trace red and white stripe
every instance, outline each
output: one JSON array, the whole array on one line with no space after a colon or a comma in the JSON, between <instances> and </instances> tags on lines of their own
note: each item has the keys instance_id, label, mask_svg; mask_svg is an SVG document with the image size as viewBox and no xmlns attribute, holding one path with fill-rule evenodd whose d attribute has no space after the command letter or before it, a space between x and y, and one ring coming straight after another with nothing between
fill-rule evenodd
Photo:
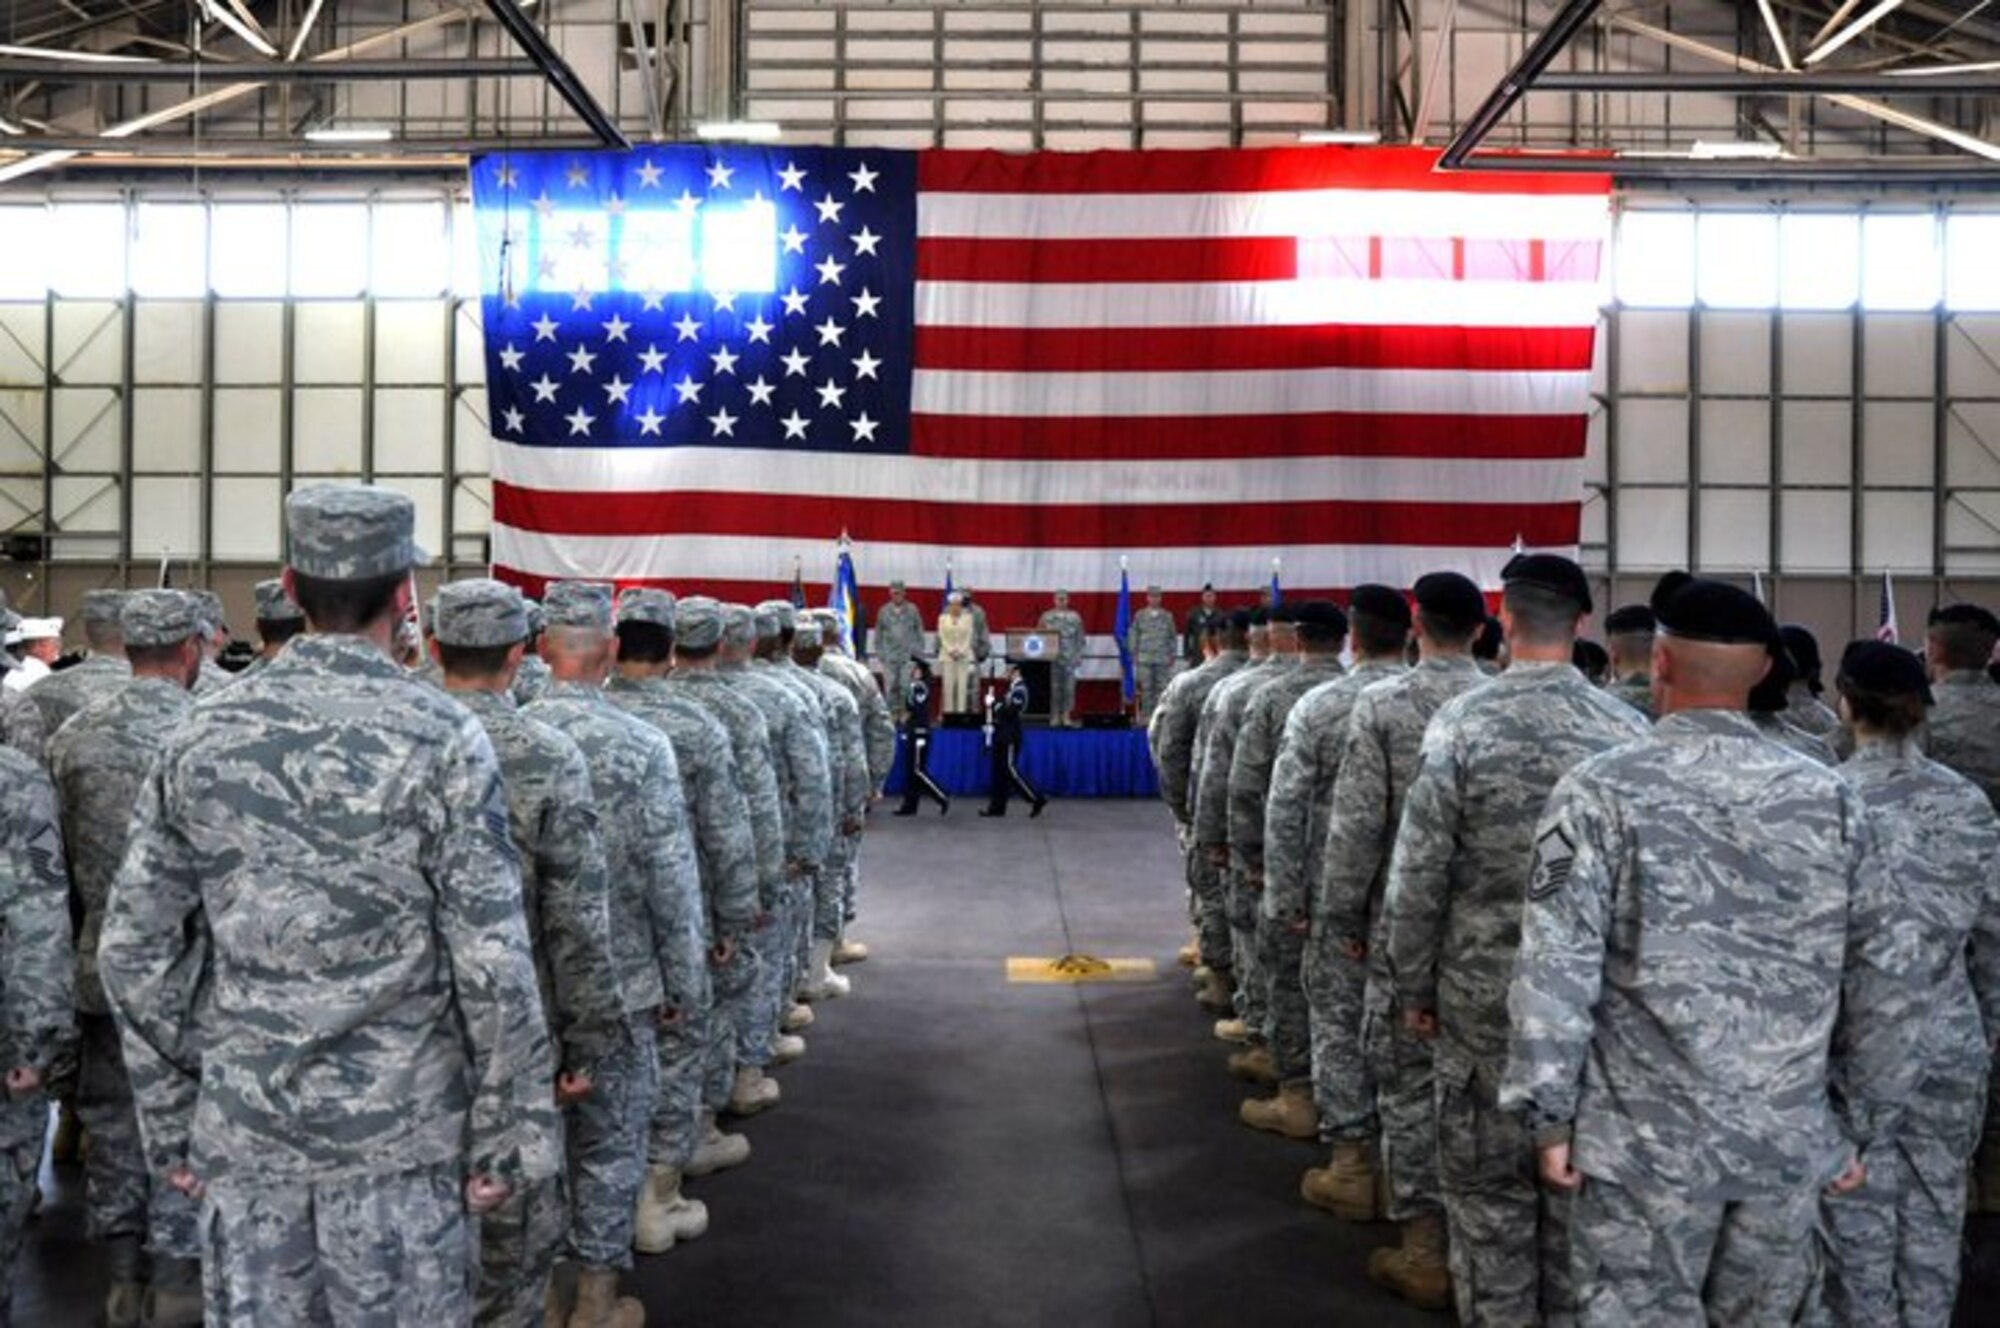
<instances>
[{"instance_id":1,"label":"red and white stripe","mask_svg":"<svg viewBox=\"0 0 2000 1328\"><path fill-rule=\"evenodd\" d=\"M1242 599L1266 583L1277 556L1289 599L1372 581L1406 586L1427 569L1457 568L1492 586L1516 542L1556 549L1575 546L1609 180L1599 176L1435 175L1426 149L1303 149L1009 155L944 151L920 154L912 457L722 449L548 449L494 443L494 562L523 582L578 574L744 595L780 592L795 558L831 572L834 539L847 530L864 586L938 587L948 560L958 583L976 586L994 624L1032 621L1053 588L1068 587L1093 626L1109 626L1121 555L1137 587L1160 582L1178 609L1207 581Z\"/></svg>"}]
</instances>

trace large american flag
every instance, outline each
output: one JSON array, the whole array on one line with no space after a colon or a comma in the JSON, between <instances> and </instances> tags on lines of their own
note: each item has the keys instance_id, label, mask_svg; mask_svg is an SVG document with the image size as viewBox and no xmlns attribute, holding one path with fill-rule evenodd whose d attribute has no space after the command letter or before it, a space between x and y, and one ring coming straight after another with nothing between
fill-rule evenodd
<instances>
[{"instance_id":1,"label":"large american flag","mask_svg":"<svg viewBox=\"0 0 2000 1328\"><path fill-rule=\"evenodd\" d=\"M789 147L665 146L618 154L502 154L474 163L491 424L495 571L531 587L565 575L703 588L734 599L781 595L795 559L826 568L844 531L864 585L972 585L996 626L1029 621L1062 586L1094 626L1108 627L1123 555L1136 585L1162 583L1178 605L1208 582L1249 597L1281 558L1288 596L1299 598L1456 567L1491 586L1515 546L1575 546L1609 182L1598 176L1436 176L1429 150L1329 148L1028 154Z\"/></svg>"}]
</instances>

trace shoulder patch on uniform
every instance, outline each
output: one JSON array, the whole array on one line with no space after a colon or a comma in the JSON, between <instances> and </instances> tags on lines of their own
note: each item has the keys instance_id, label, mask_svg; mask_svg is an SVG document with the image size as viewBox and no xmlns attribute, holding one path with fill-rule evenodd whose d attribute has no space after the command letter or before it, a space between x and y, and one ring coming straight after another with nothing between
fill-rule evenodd
<instances>
[{"instance_id":1,"label":"shoulder patch on uniform","mask_svg":"<svg viewBox=\"0 0 2000 1328\"><path fill-rule=\"evenodd\" d=\"M1536 841L1534 866L1528 889L1528 897L1532 900L1546 899L1565 888L1571 875L1575 853L1575 845L1561 825L1550 826Z\"/></svg>"}]
</instances>

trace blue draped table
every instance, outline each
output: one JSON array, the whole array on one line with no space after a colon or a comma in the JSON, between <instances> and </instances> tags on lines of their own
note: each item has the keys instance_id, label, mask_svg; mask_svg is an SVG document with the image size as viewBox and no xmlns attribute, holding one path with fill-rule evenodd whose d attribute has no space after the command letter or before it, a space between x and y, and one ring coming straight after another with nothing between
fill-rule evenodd
<instances>
[{"instance_id":1,"label":"blue draped table","mask_svg":"<svg viewBox=\"0 0 2000 1328\"><path fill-rule=\"evenodd\" d=\"M1041 791L1052 798L1157 798L1158 784L1143 730L1028 729L1017 761L1021 772ZM952 797L988 794L990 757L979 729L933 729L929 768L932 778ZM903 792L907 744L899 738L896 759L886 785L887 792L898 797Z\"/></svg>"}]
</instances>

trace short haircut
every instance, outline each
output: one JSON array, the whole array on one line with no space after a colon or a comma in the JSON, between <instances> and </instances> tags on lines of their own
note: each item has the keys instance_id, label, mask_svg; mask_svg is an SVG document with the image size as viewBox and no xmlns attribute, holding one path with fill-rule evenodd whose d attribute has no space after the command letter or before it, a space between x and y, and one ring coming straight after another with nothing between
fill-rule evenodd
<instances>
[{"instance_id":1,"label":"short haircut","mask_svg":"<svg viewBox=\"0 0 2000 1328\"><path fill-rule=\"evenodd\" d=\"M1557 644L1571 640L1585 609L1569 596L1535 585L1517 582L1504 588L1503 599L1512 616L1515 635L1521 640L1538 644Z\"/></svg>"},{"instance_id":2,"label":"short haircut","mask_svg":"<svg viewBox=\"0 0 2000 1328\"><path fill-rule=\"evenodd\" d=\"M1927 709L1922 695L1914 692L1885 693L1863 688L1844 675L1835 682L1840 695L1845 698L1857 722L1895 737L1901 737L1913 732L1924 723Z\"/></svg>"},{"instance_id":3,"label":"short haircut","mask_svg":"<svg viewBox=\"0 0 2000 1328\"><path fill-rule=\"evenodd\" d=\"M1415 619L1426 637L1435 642L1450 646L1462 646L1483 630L1486 625L1484 618L1469 622L1462 622L1419 607L1415 614Z\"/></svg>"},{"instance_id":4,"label":"short haircut","mask_svg":"<svg viewBox=\"0 0 2000 1328\"><path fill-rule=\"evenodd\" d=\"M322 632L353 633L361 631L378 621L390 611L397 591L407 580L407 571L359 580L332 580L312 576L293 570L294 597L311 624Z\"/></svg>"},{"instance_id":5,"label":"short haircut","mask_svg":"<svg viewBox=\"0 0 2000 1328\"><path fill-rule=\"evenodd\" d=\"M303 633L306 626L305 621L299 617L274 620L259 619L256 624L259 637L266 645L277 645L282 644Z\"/></svg>"},{"instance_id":6,"label":"short haircut","mask_svg":"<svg viewBox=\"0 0 2000 1328\"><path fill-rule=\"evenodd\" d=\"M450 645L440 640L436 645L441 664L448 675L476 678L495 678L504 671L513 645L487 646Z\"/></svg>"},{"instance_id":7,"label":"short haircut","mask_svg":"<svg viewBox=\"0 0 2000 1328\"><path fill-rule=\"evenodd\" d=\"M633 621L617 623L618 660L643 664L656 664L668 661L673 651L674 638L671 629L656 623Z\"/></svg>"},{"instance_id":8,"label":"short haircut","mask_svg":"<svg viewBox=\"0 0 2000 1328\"><path fill-rule=\"evenodd\" d=\"M1408 631L1404 625L1364 611L1351 611L1350 616L1350 627L1354 645L1358 653L1380 655L1400 652L1406 646Z\"/></svg>"},{"instance_id":9,"label":"short haircut","mask_svg":"<svg viewBox=\"0 0 2000 1328\"><path fill-rule=\"evenodd\" d=\"M1951 670L1974 670L1987 668L1995 647L1995 637L1975 622L1935 622L1928 627L1929 638L1935 643L1939 659Z\"/></svg>"},{"instance_id":10,"label":"short haircut","mask_svg":"<svg viewBox=\"0 0 2000 1328\"><path fill-rule=\"evenodd\" d=\"M164 645L127 647L128 662L136 669L160 670L177 663L188 638L180 642Z\"/></svg>"}]
</instances>

